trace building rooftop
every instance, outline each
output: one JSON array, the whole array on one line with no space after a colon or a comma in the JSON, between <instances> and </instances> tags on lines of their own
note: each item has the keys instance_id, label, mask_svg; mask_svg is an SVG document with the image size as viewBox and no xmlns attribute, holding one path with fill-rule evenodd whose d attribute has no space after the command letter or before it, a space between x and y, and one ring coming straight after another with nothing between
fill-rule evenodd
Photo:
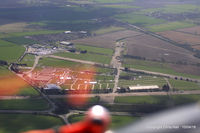
<instances>
[{"instance_id":1,"label":"building rooftop","mask_svg":"<svg viewBox=\"0 0 200 133\"><path fill-rule=\"evenodd\" d=\"M61 41L60 44L67 45L72 45L73 43L65 41Z\"/></svg>"},{"instance_id":2,"label":"building rooftop","mask_svg":"<svg viewBox=\"0 0 200 133\"><path fill-rule=\"evenodd\" d=\"M55 84L47 84L45 88L43 89L46 90L57 89L61 90L61 87Z\"/></svg>"},{"instance_id":3,"label":"building rooftop","mask_svg":"<svg viewBox=\"0 0 200 133\"><path fill-rule=\"evenodd\" d=\"M153 89L159 89L159 86L157 85L151 85L149 86L129 86L129 89L132 90L140 90Z\"/></svg>"}]
</instances>

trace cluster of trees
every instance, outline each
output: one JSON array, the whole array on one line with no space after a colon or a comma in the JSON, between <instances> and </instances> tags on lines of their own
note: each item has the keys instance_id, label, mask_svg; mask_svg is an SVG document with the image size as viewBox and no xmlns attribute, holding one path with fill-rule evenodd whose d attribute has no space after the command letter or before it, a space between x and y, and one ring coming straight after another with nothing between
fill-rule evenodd
<instances>
[{"instance_id":1,"label":"cluster of trees","mask_svg":"<svg viewBox=\"0 0 200 133\"><path fill-rule=\"evenodd\" d=\"M0 66L8 66L8 62L3 60L0 60Z\"/></svg>"}]
</instances>

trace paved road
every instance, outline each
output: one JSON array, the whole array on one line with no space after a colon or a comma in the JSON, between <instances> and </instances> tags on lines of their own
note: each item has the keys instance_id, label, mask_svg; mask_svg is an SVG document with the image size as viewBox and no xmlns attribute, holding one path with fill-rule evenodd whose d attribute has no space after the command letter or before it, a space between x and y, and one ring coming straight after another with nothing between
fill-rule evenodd
<instances>
[{"instance_id":1,"label":"paved road","mask_svg":"<svg viewBox=\"0 0 200 133\"><path fill-rule=\"evenodd\" d=\"M117 70L117 73L115 75L115 80L114 78L115 83L114 84L113 91L112 93L116 92L118 85L119 78L121 70L121 68L120 70L122 64L121 64L120 60L121 56L121 52L124 50L124 46L123 48L124 43L122 42L116 42L115 49L115 53L113 55L110 65L111 66ZM114 101L114 96L110 95L112 96L101 96L100 100L103 102L113 103Z\"/></svg>"},{"instance_id":2,"label":"paved road","mask_svg":"<svg viewBox=\"0 0 200 133\"><path fill-rule=\"evenodd\" d=\"M42 56L35 56L35 60L33 66L32 66L30 71L24 73L26 73L27 74L32 72L36 67L41 57Z\"/></svg>"}]
</instances>

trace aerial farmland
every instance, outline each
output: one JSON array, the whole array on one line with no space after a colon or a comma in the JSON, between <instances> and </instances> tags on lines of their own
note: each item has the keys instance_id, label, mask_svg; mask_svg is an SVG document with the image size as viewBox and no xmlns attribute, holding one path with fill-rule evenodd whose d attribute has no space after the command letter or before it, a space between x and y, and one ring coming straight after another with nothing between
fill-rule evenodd
<instances>
[{"instance_id":1,"label":"aerial farmland","mask_svg":"<svg viewBox=\"0 0 200 133\"><path fill-rule=\"evenodd\" d=\"M85 112L89 108L94 105L101 105L107 108L111 112L112 122L110 129L118 129L152 114L168 109L177 108L184 105L194 103L200 100L200 14L200 2L197 0L184 1L176 0L170 0L166 1L160 0L58 0L8 0L1 3L0 8L0 124L0 133L19 133L30 130L37 129L44 129L76 122L82 120Z\"/></svg>"}]
</instances>

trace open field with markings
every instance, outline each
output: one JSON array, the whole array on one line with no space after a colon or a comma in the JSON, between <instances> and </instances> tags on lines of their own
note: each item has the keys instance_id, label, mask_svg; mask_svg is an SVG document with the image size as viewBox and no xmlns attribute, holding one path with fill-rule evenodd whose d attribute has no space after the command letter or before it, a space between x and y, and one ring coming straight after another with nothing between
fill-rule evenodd
<instances>
[{"instance_id":1,"label":"open field with markings","mask_svg":"<svg viewBox=\"0 0 200 133\"><path fill-rule=\"evenodd\" d=\"M131 59L125 58L123 66L130 68L134 68L138 69L151 71L158 72L175 75L186 77L196 78L198 79L200 74L199 72L199 68L198 66L182 65L166 63L152 61L144 60Z\"/></svg>"}]
</instances>

